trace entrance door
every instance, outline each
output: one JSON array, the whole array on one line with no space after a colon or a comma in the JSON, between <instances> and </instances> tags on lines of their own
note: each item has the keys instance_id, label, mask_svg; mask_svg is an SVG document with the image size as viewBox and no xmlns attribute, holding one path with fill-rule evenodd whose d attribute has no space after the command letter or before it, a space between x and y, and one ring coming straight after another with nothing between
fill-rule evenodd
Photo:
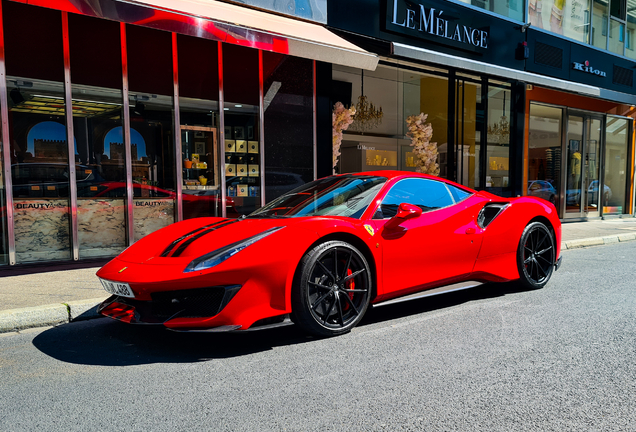
<instances>
[{"instance_id":1,"label":"entrance door","mask_svg":"<svg viewBox=\"0 0 636 432\"><path fill-rule=\"evenodd\" d=\"M484 187L480 183L480 170L481 132L483 128L483 120L484 116L482 100L482 87L478 77L465 76L458 73L455 84L455 128L454 135L456 139L455 151L457 176L456 181L459 183L474 189Z\"/></svg>"},{"instance_id":2,"label":"entrance door","mask_svg":"<svg viewBox=\"0 0 636 432\"><path fill-rule=\"evenodd\" d=\"M600 204L598 191L600 186L599 176L602 118L586 114L569 114L568 119L568 128L564 161L565 171L566 196L564 218L598 217Z\"/></svg>"}]
</instances>

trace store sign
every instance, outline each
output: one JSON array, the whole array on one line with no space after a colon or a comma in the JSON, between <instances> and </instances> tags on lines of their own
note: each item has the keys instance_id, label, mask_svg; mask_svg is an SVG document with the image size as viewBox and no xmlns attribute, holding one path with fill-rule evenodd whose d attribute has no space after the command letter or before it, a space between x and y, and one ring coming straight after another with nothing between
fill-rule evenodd
<instances>
[{"instance_id":1,"label":"store sign","mask_svg":"<svg viewBox=\"0 0 636 432\"><path fill-rule=\"evenodd\" d=\"M387 31L395 31L420 38L431 39L437 42L448 43L472 50L488 50L490 26L479 25L484 23L474 21L473 17L462 16L462 11L450 4L420 0L416 1L400 0L387 0L387 6L386 27Z\"/></svg>"},{"instance_id":2,"label":"store sign","mask_svg":"<svg viewBox=\"0 0 636 432\"><path fill-rule=\"evenodd\" d=\"M376 148L374 147L370 147L362 144L358 144L357 149L362 150L376 150Z\"/></svg>"},{"instance_id":3,"label":"store sign","mask_svg":"<svg viewBox=\"0 0 636 432\"><path fill-rule=\"evenodd\" d=\"M602 77L606 77L607 75L605 71L598 70L591 67L589 61L586 60L584 63L573 62L572 65L572 69L580 71L585 72Z\"/></svg>"}]
</instances>

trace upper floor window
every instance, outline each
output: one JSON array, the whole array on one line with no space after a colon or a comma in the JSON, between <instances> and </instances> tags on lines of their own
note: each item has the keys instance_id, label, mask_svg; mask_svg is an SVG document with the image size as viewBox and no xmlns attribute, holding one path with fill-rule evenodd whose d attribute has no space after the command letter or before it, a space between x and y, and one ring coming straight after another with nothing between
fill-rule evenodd
<instances>
[{"instance_id":1,"label":"upper floor window","mask_svg":"<svg viewBox=\"0 0 636 432\"><path fill-rule=\"evenodd\" d=\"M520 21L524 21L524 0L509 0L505 1L499 0L456 0L462 3L467 4L513 19Z\"/></svg>"}]
</instances>

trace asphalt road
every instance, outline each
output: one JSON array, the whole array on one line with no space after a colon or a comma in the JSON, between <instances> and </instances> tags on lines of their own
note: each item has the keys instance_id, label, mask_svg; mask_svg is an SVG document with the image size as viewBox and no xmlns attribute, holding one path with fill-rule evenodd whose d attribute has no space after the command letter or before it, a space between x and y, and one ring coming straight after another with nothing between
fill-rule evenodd
<instances>
[{"instance_id":1,"label":"asphalt road","mask_svg":"<svg viewBox=\"0 0 636 432\"><path fill-rule=\"evenodd\" d=\"M636 303L634 276L636 272L636 241L587 249L564 251L564 263L546 288L535 291L521 291L511 284L484 286L467 291L374 309L352 333L332 339L312 339L301 334L293 327L243 334L179 334L147 328L133 327L102 319L0 336L0 431L146 431L207 430L250 431L289 430L564 431L633 431L636 427Z\"/></svg>"}]
</instances>

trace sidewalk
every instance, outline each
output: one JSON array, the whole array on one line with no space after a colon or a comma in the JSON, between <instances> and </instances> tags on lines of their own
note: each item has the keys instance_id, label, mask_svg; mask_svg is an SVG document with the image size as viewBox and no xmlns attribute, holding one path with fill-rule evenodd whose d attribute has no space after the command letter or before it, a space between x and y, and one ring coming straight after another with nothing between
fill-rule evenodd
<instances>
[{"instance_id":1,"label":"sidewalk","mask_svg":"<svg viewBox=\"0 0 636 432\"><path fill-rule=\"evenodd\" d=\"M55 325L72 321L97 317L96 306L108 296L95 275L99 267L76 268L70 264L61 266L52 266L44 268L0 270L0 333L22 330L28 328ZM629 218L566 223L562 224L562 250L636 240L636 218ZM58 270L62 267L71 268Z\"/></svg>"}]
</instances>

